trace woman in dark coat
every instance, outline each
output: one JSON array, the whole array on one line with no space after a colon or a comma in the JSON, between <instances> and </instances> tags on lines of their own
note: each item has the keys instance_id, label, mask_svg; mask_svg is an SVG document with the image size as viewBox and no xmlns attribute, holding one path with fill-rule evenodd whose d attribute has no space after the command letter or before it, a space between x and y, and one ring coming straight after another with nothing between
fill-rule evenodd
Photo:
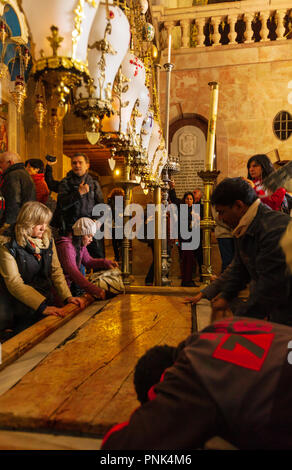
<instances>
[{"instance_id":1,"label":"woman in dark coat","mask_svg":"<svg viewBox=\"0 0 292 470\"><path fill-rule=\"evenodd\" d=\"M16 333L26 328L45 316L50 315L61 317L65 315L63 308L63 303L73 303L81 307L85 307L85 300L78 297L73 297L66 281L58 259L55 246L49 225L52 215L51 211L44 204L37 202L29 202L24 204L18 215L15 226L11 227L0 239L0 332L10 327Z\"/></svg>"},{"instance_id":2,"label":"woman in dark coat","mask_svg":"<svg viewBox=\"0 0 292 470\"><path fill-rule=\"evenodd\" d=\"M181 205L187 204L188 224L188 231L191 232L193 225L197 222L199 222L200 216L195 213L193 206L195 204L193 192L186 192L182 199L177 198L175 190L172 184L172 187L169 192L169 196L170 202L176 205L178 209L179 227L179 245L181 264L181 269L182 281L181 286L187 287L191 287L196 286L192 278L193 276L193 269L196 265L196 258L194 249L184 249L183 244L190 242L190 237L183 236L181 230L182 226L181 211ZM186 226L185 229L186 232Z\"/></svg>"}]
</instances>

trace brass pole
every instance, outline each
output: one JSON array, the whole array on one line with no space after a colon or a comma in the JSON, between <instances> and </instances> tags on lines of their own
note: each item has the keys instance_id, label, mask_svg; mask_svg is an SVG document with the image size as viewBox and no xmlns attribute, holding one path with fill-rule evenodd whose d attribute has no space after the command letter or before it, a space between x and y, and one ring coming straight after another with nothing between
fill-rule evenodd
<instances>
[{"instance_id":1,"label":"brass pole","mask_svg":"<svg viewBox=\"0 0 292 470\"><path fill-rule=\"evenodd\" d=\"M121 272L122 270L123 281L125 285L129 285L131 282L130 276L131 272L130 259L130 241L125 235L125 224L129 221L130 217L124 215L123 220L123 230L124 232L122 244L122 267ZM130 181L130 172L131 168L129 163L125 162L123 170L123 178L119 183L123 188L125 192L124 201L124 212L131 201L133 187L137 185L137 181Z\"/></svg>"},{"instance_id":2,"label":"brass pole","mask_svg":"<svg viewBox=\"0 0 292 470\"><path fill-rule=\"evenodd\" d=\"M172 63L168 62L164 64L164 66L166 73L166 92L165 115L165 124L164 131L165 145L168 156L169 154L169 125L170 103L170 95L171 73L174 66ZM169 258L167 248L167 216L166 211L164 211L162 224L166 229L166 236L162 240L161 246L162 270L162 285L165 286L171 285L168 277L169 269ZM162 203L166 208L168 204L169 184L168 164L166 164L162 172L162 179L163 183L162 190Z\"/></svg>"},{"instance_id":3,"label":"brass pole","mask_svg":"<svg viewBox=\"0 0 292 470\"><path fill-rule=\"evenodd\" d=\"M126 237L124 232L124 234L122 244L122 269L123 281L125 285L129 285L130 267L129 253L130 247L130 240ZM124 189L125 193L124 200L124 211L130 203L131 195L131 188L128 184L124 184ZM124 215L123 219L124 225L129 221L129 216Z\"/></svg>"},{"instance_id":4,"label":"brass pole","mask_svg":"<svg viewBox=\"0 0 292 470\"><path fill-rule=\"evenodd\" d=\"M204 197L203 201L204 205L204 215L200 225L203 233L202 248L203 246L203 259L202 274L204 283L209 284L212 273L211 258L211 232L215 225L211 212L211 204L210 204L213 187L218 175L220 172L213 169L214 155L216 131L216 126L218 103L218 93L219 91L217 82L210 82L209 85L211 89L210 110L210 116L208 124L208 131L206 155L205 170L197 173L203 179L204 187Z\"/></svg>"},{"instance_id":5,"label":"brass pole","mask_svg":"<svg viewBox=\"0 0 292 470\"><path fill-rule=\"evenodd\" d=\"M154 252L154 286L161 286L161 238L159 237L160 233L159 232L161 217L161 187L155 187L154 192L154 203L157 210L155 213L155 229Z\"/></svg>"}]
</instances>

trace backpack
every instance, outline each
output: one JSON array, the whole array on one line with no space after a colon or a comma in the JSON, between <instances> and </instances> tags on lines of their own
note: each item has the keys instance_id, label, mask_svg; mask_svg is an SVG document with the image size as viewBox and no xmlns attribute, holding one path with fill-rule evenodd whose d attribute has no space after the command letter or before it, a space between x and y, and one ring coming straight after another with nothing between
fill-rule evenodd
<instances>
[{"instance_id":1,"label":"backpack","mask_svg":"<svg viewBox=\"0 0 292 470\"><path fill-rule=\"evenodd\" d=\"M126 292L123 282L122 275L121 271L117 268L114 268L103 271L98 271L88 276L88 281L99 287L103 289L107 292L114 295Z\"/></svg>"}]
</instances>

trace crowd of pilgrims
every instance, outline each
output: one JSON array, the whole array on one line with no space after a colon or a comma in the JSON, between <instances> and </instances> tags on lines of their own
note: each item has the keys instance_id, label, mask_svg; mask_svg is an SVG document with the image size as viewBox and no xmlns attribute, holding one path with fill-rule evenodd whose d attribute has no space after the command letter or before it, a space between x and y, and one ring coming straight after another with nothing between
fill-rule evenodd
<instances>
[{"instance_id":1,"label":"crowd of pilgrims","mask_svg":"<svg viewBox=\"0 0 292 470\"><path fill-rule=\"evenodd\" d=\"M83 308L85 304L83 295L85 291L96 299L104 299L106 295L105 291L87 279L86 274L91 270L95 271L116 268L120 262L121 240L112 239L115 261L105 258L104 240L98 240L94 236L99 227L92 214L94 205L105 202L99 182L89 174L89 158L83 154L75 154L71 159L72 168L60 182L53 178L54 158L48 156L46 167L41 159L29 159L24 163L18 154L10 152L0 154L0 325L0 341L4 341L47 315L65 316L64 306L70 302ZM227 304L222 305L223 299L230 307L238 291L238 286L234 286L234 295L218 300L218 295L229 282L228 271L234 262L236 239L235 228L217 209L224 205L231 206L234 202L220 198L213 202L213 215L216 222L215 234L222 259L222 273L211 285L213 291L203 289L197 296L186 300L195 303L204 296L212 300L213 310L222 312L226 310ZM262 183L263 179L275 169L266 155L254 155L247 162L248 178L240 178L244 185L244 190L248 192L247 187L252 189L255 201L259 201L269 210L286 213L285 220L289 221L290 199L284 188L280 188L273 194L268 193ZM177 242L179 252L182 286L197 286L193 281L196 265L202 282L202 242L196 250L182 250L181 245L185 240L180 236ZM187 192L180 200L176 194L174 182L170 182L169 202L178 206L187 204L190 224L194 223L193 204L200 204L200 217L203 217L203 200L201 191L197 189ZM123 189L115 188L109 196L107 202L113 210L116 196L123 196ZM153 262L145 280L148 285L153 284ZM51 196L52 191L57 193L57 203ZM227 185L224 194L227 195L230 190ZM226 178L231 181L235 178ZM229 276L234 276L234 271Z\"/></svg>"}]
</instances>

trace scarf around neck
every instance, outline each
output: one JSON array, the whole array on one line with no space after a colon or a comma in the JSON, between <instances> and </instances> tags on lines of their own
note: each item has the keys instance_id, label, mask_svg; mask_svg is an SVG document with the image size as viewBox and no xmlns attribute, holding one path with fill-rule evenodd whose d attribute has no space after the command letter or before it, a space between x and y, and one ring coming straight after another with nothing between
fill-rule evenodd
<instances>
[{"instance_id":1,"label":"scarf around neck","mask_svg":"<svg viewBox=\"0 0 292 470\"><path fill-rule=\"evenodd\" d=\"M254 219L257 213L260 202L260 199L257 199L248 209L247 211L242 217L239 222L239 223L232 233L236 238L239 238L245 234L248 228Z\"/></svg>"},{"instance_id":2,"label":"scarf around neck","mask_svg":"<svg viewBox=\"0 0 292 470\"><path fill-rule=\"evenodd\" d=\"M41 239L39 238L35 238L28 236L27 237L27 247L29 250L37 259L39 261L41 260L42 252L42 250L44 250L48 249L50 244L50 240L49 238L45 236Z\"/></svg>"}]
</instances>

